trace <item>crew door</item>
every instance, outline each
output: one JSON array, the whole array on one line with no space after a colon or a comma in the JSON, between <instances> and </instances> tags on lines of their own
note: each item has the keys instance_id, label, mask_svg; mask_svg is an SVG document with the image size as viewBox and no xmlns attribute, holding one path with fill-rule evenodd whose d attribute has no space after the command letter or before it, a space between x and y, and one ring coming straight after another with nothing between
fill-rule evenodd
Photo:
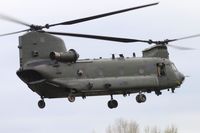
<instances>
[{"instance_id":1,"label":"crew door","mask_svg":"<svg viewBox=\"0 0 200 133\"><path fill-rule=\"evenodd\" d=\"M156 66L157 71L157 75L159 82L159 84L161 88L165 88L168 84L168 80L167 76L166 67L167 67L165 63L157 63Z\"/></svg>"}]
</instances>

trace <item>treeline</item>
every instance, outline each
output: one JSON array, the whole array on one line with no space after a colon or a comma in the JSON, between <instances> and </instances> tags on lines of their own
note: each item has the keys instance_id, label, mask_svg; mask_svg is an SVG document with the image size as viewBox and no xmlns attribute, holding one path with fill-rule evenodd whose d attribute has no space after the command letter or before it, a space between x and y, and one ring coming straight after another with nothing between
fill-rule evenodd
<instances>
[{"instance_id":1,"label":"treeline","mask_svg":"<svg viewBox=\"0 0 200 133\"><path fill-rule=\"evenodd\" d=\"M114 124L108 126L105 131L107 132L105 133L178 133L178 130L176 126L174 125L169 126L162 130L160 128L156 126L152 127L148 126L143 129L140 129L139 125L138 123L134 121L130 121L121 119L117 119L119 120L116 120Z\"/></svg>"}]
</instances>

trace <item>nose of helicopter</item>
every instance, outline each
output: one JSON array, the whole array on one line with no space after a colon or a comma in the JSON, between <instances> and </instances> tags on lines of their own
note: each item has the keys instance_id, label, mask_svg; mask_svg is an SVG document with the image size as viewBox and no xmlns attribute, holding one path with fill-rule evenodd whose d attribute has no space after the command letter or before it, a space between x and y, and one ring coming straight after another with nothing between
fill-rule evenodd
<instances>
[{"instance_id":1,"label":"nose of helicopter","mask_svg":"<svg viewBox=\"0 0 200 133\"><path fill-rule=\"evenodd\" d=\"M180 85L182 84L185 79L185 76L180 72L178 72L178 81Z\"/></svg>"}]
</instances>

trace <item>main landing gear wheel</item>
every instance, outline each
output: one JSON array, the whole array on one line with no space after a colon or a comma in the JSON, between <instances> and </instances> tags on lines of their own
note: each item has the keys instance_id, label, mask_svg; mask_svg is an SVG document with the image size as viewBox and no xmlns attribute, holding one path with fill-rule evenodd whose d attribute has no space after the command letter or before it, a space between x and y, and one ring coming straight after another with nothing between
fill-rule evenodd
<instances>
[{"instance_id":1,"label":"main landing gear wheel","mask_svg":"<svg viewBox=\"0 0 200 133\"><path fill-rule=\"evenodd\" d=\"M144 103L146 100L146 96L144 94L140 94L136 96L136 101L139 103Z\"/></svg>"},{"instance_id":2,"label":"main landing gear wheel","mask_svg":"<svg viewBox=\"0 0 200 133\"><path fill-rule=\"evenodd\" d=\"M109 100L107 104L110 109L117 108L118 107L118 103L117 100L113 99L113 95L111 95L111 100Z\"/></svg>"},{"instance_id":3,"label":"main landing gear wheel","mask_svg":"<svg viewBox=\"0 0 200 133\"><path fill-rule=\"evenodd\" d=\"M119 107L118 106L118 102L117 101L113 99L114 100L109 100L108 103L108 107L111 109Z\"/></svg>"},{"instance_id":4,"label":"main landing gear wheel","mask_svg":"<svg viewBox=\"0 0 200 133\"><path fill-rule=\"evenodd\" d=\"M69 102L71 102L71 103L75 101L75 96L71 95L69 96L68 97Z\"/></svg>"},{"instance_id":5,"label":"main landing gear wheel","mask_svg":"<svg viewBox=\"0 0 200 133\"><path fill-rule=\"evenodd\" d=\"M43 109L45 106L46 105L44 100L42 99L43 100L39 100L38 103L38 107L41 109Z\"/></svg>"}]
</instances>

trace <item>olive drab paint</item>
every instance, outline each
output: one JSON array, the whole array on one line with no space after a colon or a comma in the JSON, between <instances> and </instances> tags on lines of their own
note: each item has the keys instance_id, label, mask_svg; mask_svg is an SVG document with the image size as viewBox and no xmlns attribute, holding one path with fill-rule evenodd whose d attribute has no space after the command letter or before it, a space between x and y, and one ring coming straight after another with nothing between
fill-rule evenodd
<instances>
[{"instance_id":1,"label":"olive drab paint","mask_svg":"<svg viewBox=\"0 0 200 133\"><path fill-rule=\"evenodd\" d=\"M68 52L63 41L59 38L47 33L34 32L30 32L18 38L19 39L20 63L20 68L17 72L17 75L27 84L30 89L40 95L42 99L47 98L61 98L68 97L71 103L75 100L75 97L81 97L85 98L88 96L111 95L112 102L109 102L109 107L114 108L116 104L112 106L113 103L117 103L117 101L113 99L113 95L120 94L125 95L135 93L139 93L136 99L139 103L143 102L147 99L143 93L148 92L154 92L158 95L160 95L162 90L167 89L171 89L173 90L181 85L184 79L184 77L175 67L173 63L169 60L167 47L162 45L157 45L143 51L143 57L129 57L127 58L123 56L113 58L101 59L103 58L95 59L77 59L73 61L67 59L72 57ZM53 55L57 57L53 58L52 59L52 52L57 52ZM65 57L63 53L67 53ZM42 104L41 101L37 104ZM76 54L79 54L75 51Z\"/></svg>"},{"instance_id":2,"label":"olive drab paint","mask_svg":"<svg viewBox=\"0 0 200 133\"><path fill-rule=\"evenodd\" d=\"M160 4L158 2L152 3L124 9L105 13L78 19L51 24L39 25L33 25L6 15L0 14L0 19L1 19L28 27L26 29L0 35L0 37L25 32L27 33L19 37L19 59L20 65L17 74L22 81L27 84L30 89L38 94L41 98L38 105L41 109L45 107L44 98L63 98L67 97L70 102L74 102L76 97L81 97L84 99L88 96L110 95L111 97L107 104L110 109L116 108L118 106L118 102L112 96L119 94L126 96L134 93L138 93L135 100L139 103L143 103L146 101L146 97L144 93L148 93L155 92L156 95L162 95L161 90L170 89L174 92L175 88L180 87L186 77L177 70L174 64L170 61L167 46L171 46L178 49L190 50L192 48L187 48L168 44L171 42L192 38L200 36L199 34L175 39L167 39L163 41L143 40L128 38L115 37L74 33L44 31L49 28L61 25L72 25L105 17L152 6ZM62 39L53 35L59 35L85 38L103 40L124 43L130 43L139 42L149 44L156 44L148 49L143 50L143 57L136 57L134 53L132 57L124 57L123 53L116 57L113 53L111 58L87 59L79 59L79 55L77 51L73 49L67 50Z\"/></svg>"}]
</instances>

